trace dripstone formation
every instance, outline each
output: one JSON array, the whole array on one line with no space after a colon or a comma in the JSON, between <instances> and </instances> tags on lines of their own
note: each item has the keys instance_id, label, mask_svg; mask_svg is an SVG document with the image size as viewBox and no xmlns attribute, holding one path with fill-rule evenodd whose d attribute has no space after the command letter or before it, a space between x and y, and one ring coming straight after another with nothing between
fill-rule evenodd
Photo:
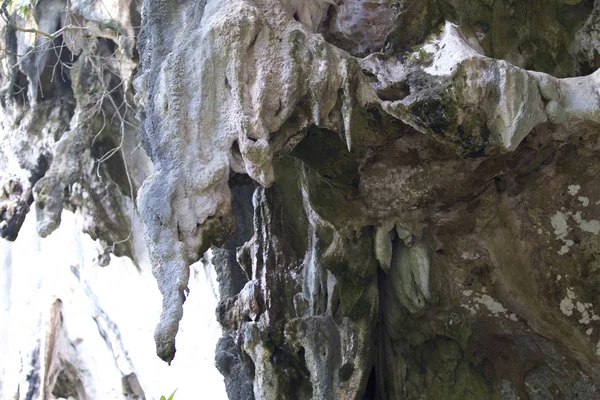
<instances>
[{"instance_id":1,"label":"dripstone formation","mask_svg":"<svg viewBox=\"0 0 600 400\"><path fill-rule=\"evenodd\" d=\"M144 224L146 242L163 300L162 316L155 332L157 354L169 363L177 351L176 338L186 299L190 265L204 256L211 259L219 277L220 302L215 314L224 331L216 350L216 363L231 399L597 399L600 395L600 10L600 0L186 0L148 0L126 4L131 19L103 23L82 4L71 11L91 27L87 33L60 35L71 55L62 74L28 72L28 61L56 66L55 56L19 59L6 50L3 63L2 163L7 166L0 209L2 235L13 240L33 199L40 233L45 236L59 224L62 207L78 208L94 222L84 228L120 254L132 254L126 237L132 198ZM142 162L126 151L105 162L104 153L120 142L135 147L138 138L154 169L135 170ZM25 49L26 33L6 23L3 47ZM110 89L101 113L94 111L93 94ZM64 16L55 20L51 34L69 24ZM100 74L91 54L96 54L108 72ZM40 30L44 26L41 10L34 17ZM110 121L100 135L104 114ZM39 0L35 11L52 2ZM141 14L141 30L132 21Z\"/></svg>"}]
</instances>

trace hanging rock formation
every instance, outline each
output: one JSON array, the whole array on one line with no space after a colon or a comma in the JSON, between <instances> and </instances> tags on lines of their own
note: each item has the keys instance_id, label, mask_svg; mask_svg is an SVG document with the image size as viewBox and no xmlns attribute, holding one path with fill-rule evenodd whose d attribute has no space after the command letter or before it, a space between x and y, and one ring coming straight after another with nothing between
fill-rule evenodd
<instances>
[{"instance_id":1,"label":"hanging rock formation","mask_svg":"<svg viewBox=\"0 0 600 400\"><path fill-rule=\"evenodd\" d=\"M77 210L85 217L84 231L105 245L104 261L112 253L134 257L132 200L137 205L153 270L163 297L161 318L155 332L157 355L170 363L178 352L177 338L190 278L190 265L210 254L220 284L216 317L224 330L215 354L230 399L461 399L598 399L600 388L600 170L600 0L185 0L107 1L107 10L86 1L40 0L25 17L16 14L3 26L2 121L0 233L13 241L33 200L39 235L48 236L59 224L62 208ZM139 141L153 165L136 146Z\"/></svg>"},{"instance_id":2,"label":"hanging rock formation","mask_svg":"<svg viewBox=\"0 0 600 400\"><path fill-rule=\"evenodd\" d=\"M599 11L592 2L425 1L338 2L258 0L169 4L159 1L145 2L140 40L141 68L135 84L145 108L144 142L156 169L139 193L139 205L165 303L156 336L159 356L172 359L187 277L186 267L211 246L224 246L221 283L239 288L223 294L217 315L226 332L216 356L231 398L258 398L498 398L543 398L553 390L566 397L595 398L598 383L595 326L594 257L598 232L594 179L600 99L593 27ZM247 226L252 211L253 230Z\"/></svg>"}]
</instances>

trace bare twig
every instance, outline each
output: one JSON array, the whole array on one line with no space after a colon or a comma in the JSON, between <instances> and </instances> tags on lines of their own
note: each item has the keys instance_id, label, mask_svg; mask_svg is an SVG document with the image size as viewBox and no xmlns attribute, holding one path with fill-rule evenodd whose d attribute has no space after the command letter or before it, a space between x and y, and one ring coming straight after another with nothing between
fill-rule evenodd
<instances>
[{"instance_id":1,"label":"bare twig","mask_svg":"<svg viewBox=\"0 0 600 400\"><path fill-rule=\"evenodd\" d=\"M114 70L111 64L116 58L116 50L107 56L102 55L90 50L90 46L83 45L80 57L85 57L85 61L90 63L101 89L98 97L94 96L93 100L87 104L81 105L88 115L84 118L83 123L97 117L100 112L102 116L103 125L91 140L92 146L104 131L108 124L113 125L116 121L119 127L120 137L119 143L96 160L96 174L101 179L99 167L117 153L121 155L128 184L129 192L132 202L130 228L127 237L112 244L106 248L114 252L116 245L129 241L132 236L135 213L135 203L133 185L124 148L126 126L138 129L138 127L127 120L129 109L134 110L127 100L127 90L122 79L116 86L110 84L113 76L119 77L119 72ZM69 6L67 4L65 22L70 22L52 34L33 27L23 27L18 25L11 16L7 8L8 0L1 0L0 7L0 14L10 27L16 31L24 33L31 33L46 38L41 43L37 40L32 48L22 55L16 54L18 60L11 68L19 68L22 62L32 54L38 51L54 51L57 60L52 69L51 82L56 78L56 70L60 65L60 74L74 67L61 60L66 41L58 45L53 41L70 31L94 31L86 26L77 26L71 22L77 20L73 17ZM123 93L123 100L118 105L114 95L120 91ZM106 105L112 108L112 118L107 122ZM117 41L127 37L116 31ZM107 13L111 14L102 1L102 5Z\"/></svg>"}]
</instances>

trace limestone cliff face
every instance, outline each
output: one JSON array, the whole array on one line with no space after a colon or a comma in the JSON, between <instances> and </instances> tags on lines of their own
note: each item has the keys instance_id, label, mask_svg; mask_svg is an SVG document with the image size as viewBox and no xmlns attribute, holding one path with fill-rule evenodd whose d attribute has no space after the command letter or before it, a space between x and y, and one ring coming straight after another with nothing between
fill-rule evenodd
<instances>
[{"instance_id":1,"label":"limestone cliff face","mask_svg":"<svg viewBox=\"0 0 600 400\"><path fill-rule=\"evenodd\" d=\"M80 211L87 219L83 229L105 245L105 252L136 257L130 227L135 219L132 200L143 222L147 248L162 297L162 314L155 332L157 354L169 363L180 349L176 343L192 264L210 252L220 285L220 302L215 314L224 331L215 354L230 399L332 398L481 399L598 398L600 389L600 255L600 187L596 179L600 165L600 1L583 0L376 0L146 0L141 4L131 1L77 2L41 0L22 17L14 13L4 26L2 153L3 172L2 235L13 241L33 200L39 235L46 236L58 226L63 207Z\"/></svg>"}]
</instances>

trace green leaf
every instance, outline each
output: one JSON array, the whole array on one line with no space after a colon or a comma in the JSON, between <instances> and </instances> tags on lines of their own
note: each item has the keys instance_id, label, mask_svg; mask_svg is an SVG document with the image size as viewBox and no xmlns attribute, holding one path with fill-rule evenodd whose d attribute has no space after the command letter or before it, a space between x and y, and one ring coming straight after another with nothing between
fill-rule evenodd
<instances>
[{"instance_id":1,"label":"green leaf","mask_svg":"<svg viewBox=\"0 0 600 400\"><path fill-rule=\"evenodd\" d=\"M9 0L7 4L7 9L9 13L13 13L15 9L15 4L14 0Z\"/></svg>"},{"instance_id":2,"label":"green leaf","mask_svg":"<svg viewBox=\"0 0 600 400\"><path fill-rule=\"evenodd\" d=\"M24 17L27 16L28 13L31 7L30 5L21 5L19 9L19 13Z\"/></svg>"},{"instance_id":3,"label":"green leaf","mask_svg":"<svg viewBox=\"0 0 600 400\"><path fill-rule=\"evenodd\" d=\"M11 14L16 11L20 15L25 19L31 11L33 7L35 7L38 1L39 0L9 0L7 3L7 9Z\"/></svg>"},{"instance_id":4,"label":"green leaf","mask_svg":"<svg viewBox=\"0 0 600 400\"><path fill-rule=\"evenodd\" d=\"M168 400L173 400L175 394L177 390L177 389L169 396Z\"/></svg>"},{"instance_id":5,"label":"green leaf","mask_svg":"<svg viewBox=\"0 0 600 400\"><path fill-rule=\"evenodd\" d=\"M161 395L160 400L168 400L164 397L166 396L162 396Z\"/></svg>"}]
</instances>

